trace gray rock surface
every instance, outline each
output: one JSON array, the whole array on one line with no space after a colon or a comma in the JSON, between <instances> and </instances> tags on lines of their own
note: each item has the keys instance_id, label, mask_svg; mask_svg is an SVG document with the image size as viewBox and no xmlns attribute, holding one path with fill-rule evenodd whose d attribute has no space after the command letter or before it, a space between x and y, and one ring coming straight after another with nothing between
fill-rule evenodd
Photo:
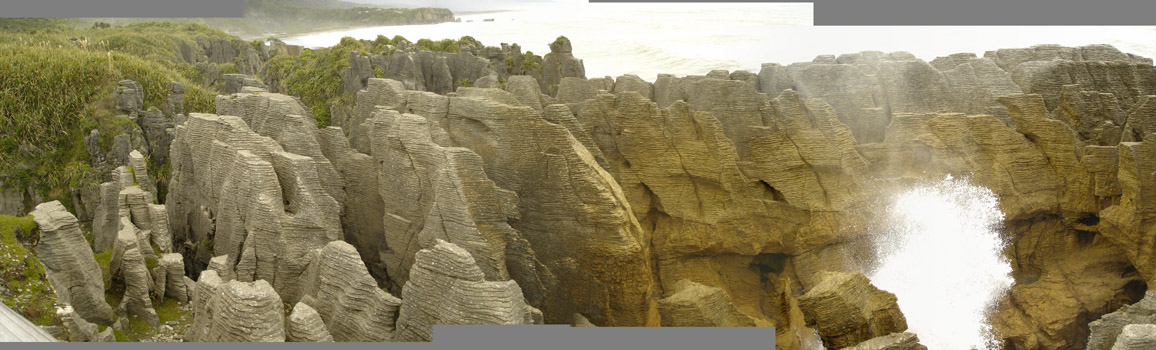
<instances>
[{"instance_id":1,"label":"gray rock surface","mask_svg":"<svg viewBox=\"0 0 1156 350\"><path fill-rule=\"evenodd\" d=\"M614 87L612 92L617 94L629 91L633 91L638 93L649 100L654 100L654 84L646 81L642 79L638 76L633 74L626 74L628 75L619 76L615 81Z\"/></svg>"},{"instance_id":2,"label":"gray rock surface","mask_svg":"<svg viewBox=\"0 0 1156 350\"><path fill-rule=\"evenodd\" d=\"M342 241L332 241L321 250L318 261L317 278L308 294L313 299L313 307L320 316L329 332L336 341L380 342L393 340L398 307L402 301L377 287L377 283L369 274L353 246Z\"/></svg>"},{"instance_id":3,"label":"gray rock surface","mask_svg":"<svg viewBox=\"0 0 1156 350\"><path fill-rule=\"evenodd\" d=\"M469 252L451 243L439 240L430 248L419 251L410 278L403 290L402 297L404 301L399 311L395 341L432 341L432 325L481 324L526 324L531 321L530 310L525 303L520 289L515 281L486 281L482 272L475 264Z\"/></svg>"},{"instance_id":4,"label":"gray rock surface","mask_svg":"<svg viewBox=\"0 0 1156 350\"><path fill-rule=\"evenodd\" d=\"M301 258L310 251L342 237L340 222L340 205L330 195L324 183L339 179L330 176L325 182L318 172L319 164L328 164L314 138L312 125L307 129L298 129L300 137L285 137L281 140L299 140L312 146L317 158L284 152L281 144L273 139L253 132L242 117L192 114L186 124L177 128L177 137L174 142L172 180L167 202L173 237L178 242L189 241L182 246L185 259L196 259L196 266L207 266L212 256L229 255L225 271L234 271L236 279L244 281L266 280L278 290L281 298L289 302L298 301L300 284L298 280L307 263ZM254 125L266 115L269 121L277 119L274 107L262 104L276 99L251 97L257 109L249 110ZM344 191L339 184L333 191L343 195ZM240 102L227 108L249 106ZM235 95L239 99L251 100L243 95ZM298 124L286 123L288 129ZM270 123L258 127L271 127Z\"/></svg>"},{"instance_id":5,"label":"gray rock surface","mask_svg":"<svg viewBox=\"0 0 1156 350\"><path fill-rule=\"evenodd\" d=\"M1151 349L1156 348L1156 325L1150 324L1132 324L1124 327L1121 332L1111 350L1134 350Z\"/></svg>"},{"instance_id":6,"label":"gray rock surface","mask_svg":"<svg viewBox=\"0 0 1156 350\"><path fill-rule=\"evenodd\" d=\"M160 268L163 268L163 272L166 276L163 296L175 299L182 304L187 303L189 298L189 293L186 289L186 284L184 278L184 270L185 266L183 260L182 255L178 253L167 253L162 256L158 263Z\"/></svg>"},{"instance_id":7,"label":"gray rock surface","mask_svg":"<svg viewBox=\"0 0 1156 350\"><path fill-rule=\"evenodd\" d=\"M125 113L135 116L143 112L145 91L139 82L129 80L120 80L118 84L116 100L117 100L117 109Z\"/></svg>"},{"instance_id":8,"label":"gray rock surface","mask_svg":"<svg viewBox=\"0 0 1156 350\"><path fill-rule=\"evenodd\" d=\"M519 235L507 223L507 218L514 215L511 208L502 204L516 202L514 193L497 187L486 176L481 158L468 149L442 147L433 142L428 121L418 115L402 114L391 120L384 116L375 119L373 154L379 165L378 187L384 202L387 251L381 257L390 273L391 284L399 287L406 282L417 251L430 246L436 238L457 244L473 254L486 277L491 280L509 280L506 265L506 245L508 240Z\"/></svg>"},{"instance_id":9,"label":"gray rock surface","mask_svg":"<svg viewBox=\"0 0 1156 350\"><path fill-rule=\"evenodd\" d=\"M575 58L572 52L572 47L569 39L559 37L559 39L549 45L551 52L543 57L542 67L541 90L551 96L556 96L560 90L559 85L563 78L570 77L585 79L585 70L582 60Z\"/></svg>"},{"instance_id":10,"label":"gray rock surface","mask_svg":"<svg viewBox=\"0 0 1156 350\"><path fill-rule=\"evenodd\" d=\"M334 339L327 329L320 315L310 306L302 302L298 302L293 308L291 313L288 318L286 332L286 341L295 342L332 342Z\"/></svg>"},{"instance_id":11,"label":"gray rock surface","mask_svg":"<svg viewBox=\"0 0 1156 350\"><path fill-rule=\"evenodd\" d=\"M543 106L540 98L541 92L540 86L536 80L531 76L519 75L513 75L508 78L505 90L513 94L522 105L541 111Z\"/></svg>"},{"instance_id":12,"label":"gray rock surface","mask_svg":"<svg viewBox=\"0 0 1156 350\"><path fill-rule=\"evenodd\" d=\"M58 200L40 204L30 213L42 232L37 251L37 257L44 266L46 276L61 302L73 305L78 315L88 321L105 325L111 325L113 320L112 310L104 298L104 286L100 268L95 259L92 251L82 234L76 218L65 209Z\"/></svg>"},{"instance_id":13,"label":"gray rock surface","mask_svg":"<svg viewBox=\"0 0 1156 350\"><path fill-rule=\"evenodd\" d=\"M354 93L365 88L367 79L375 76L368 57L362 55L356 51L350 52L349 65L342 71L341 76L344 86L345 93Z\"/></svg>"},{"instance_id":14,"label":"gray rock surface","mask_svg":"<svg viewBox=\"0 0 1156 350\"><path fill-rule=\"evenodd\" d=\"M873 338L850 347L842 348L845 350L927 350L927 347L919 344L918 336L912 333L905 332L901 333L894 333L884 336Z\"/></svg>"},{"instance_id":15,"label":"gray rock surface","mask_svg":"<svg viewBox=\"0 0 1156 350\"><path fill-rule=\"evenodd\" d=\"M184 340L192 342L205 342L210 341L208 333L213 324L213 318L217 303L216 294L223 282L215 270L204 270L197 280L193 299L191 303L194 315L193 322L185 335Z\"/></svg>"},{"instance_id":16,"label":"gray rock surface","mask_svg":"<svg viewBox=\"0 0 1156 350\"><path fill-rule=\"evenodd\" d=\"M218 342L285 342L285 318L281 300L270 284L262 279L252 283L233 280L219 285L212 297L212 319L203 341Z\"/></svg>"},{"instance_id":17,"label":"gray rock surface","mask_svg":"<svg viewBox=\"0 0 1156 350\"><path fill-rule=\"evenodd\" d=\"M169 253L173 252L173 247L172 236L169 231L169 223L166 206L158 204L148 204L148 210L150 221L151 231L149 235L151 242L159 249L161 253Z\"/></svg>"},{"instance_id":18,"label":"gray rock surface","mask_svg":"<svg viewBox=\"0 0 1156 350\"><path fill-rule=\"evenodd\" d=\"M107 328L104 332L100 332L97 324L91 323L76 315L71 305L66 304L57 310L57 314L68 331L68 341L73 342L110 342L115 341L111 328Z\"/></svg>"},{"instance_id":19,"label":"gray rock surface","mask_svg":"<svg viewBox=\"0 0 1156 350\"><path fill-rule=\"evenodd\" d=\"M1113 312L1104 315L1100 318L1088 324L1090 330L1086 350L1111 350L1127 325L1149 324L1156 325L1156 291L1148 291L1141 300L1133 304L1124 306Z\"/></svg>"},{"instance_id":20,"label":"gray rock surface","mask_svg":"<svg viewBox=\"0 0 1156 350\"><path fill-rule=\"evenodd\" d=\"M344 231L344 239L356 247L371 274L378 279L384 280L387 274L384 266L378 258L378 252L385 250L385 234L383 220L384 204L379 192L376 168L377 164L371 156L356 151L351 148L341 128L329 127L318 131L318 136L325 157L331 160L344 181L345 205L341 217L341 224Z\"/></svg>"},{"instance_id":21,"label":"gray rock surface","mask_svg":"<svg viewBox=\"0 0 1156 350\"><path fill-rule=\"evenodd\" d=\"M517 193L517 203L503 203L518 219L509 225L523 238L507 237L505 259L509 274L521 287L530 304L541 308L548 323L568 322L573 311L589 315L595 323L610 325L658 325L650 290L652 283L645 243L639 241L642 230L633 216L618 184L594 159L589 151L563 126L546 121L534 109L520 105L513 96L499 89L459 89L459 95L448 97L448 111L439 115L435 109L424 112L432 139L436 138L434 125L445 125L447 140L453 145L467 148L480 156L486 175L497 187ZM396 133L390 119L418 121L395 111L378 110L377 115L381 122L363 126L367 133ZM386 185L401 186L396 182L379 186L387 206L392 202L384 196ZM410 102L391 100L381 105L403 106ZM410 217L423 217L409 214L397 222L404 226ZM612 269L602 265L608 261L617 261ZM383 156L375 149L370 152L376 157ZM543 164L551 164L550 171L544 171ZM594 297L613 294L616 298ZM409 93L402 98L421 95ZM522 208L524 203L535 210Z\"/></svg>"},{"instance_id":22,"label":"gray rock surface","mask_svg":"<svg viewBox=\"0 0 1156 350\"><path fill-rule=\"evenodd\" d=\"M140 231L126 219L122 217L122 228L118 235L112 258L113 262L110 270L114 280L120 279L124 284L124 295L121 303L117 309L128 315L134 315L143 319L153 328L160 327L159 319L153 306L149 294L153 287L154 280L148 270L142 250L150 248L140 246L140 240L136 232Z\"/></svg>"}]
</instances>

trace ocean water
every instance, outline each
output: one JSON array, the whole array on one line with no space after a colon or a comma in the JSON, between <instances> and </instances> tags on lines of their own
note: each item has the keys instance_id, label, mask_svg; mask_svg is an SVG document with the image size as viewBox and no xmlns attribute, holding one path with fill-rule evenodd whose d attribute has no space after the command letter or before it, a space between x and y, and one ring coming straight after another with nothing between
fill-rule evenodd
<instances>
[{"instance_id":1,"label":"ocean water","mask_svg":"<svg viewBox=\"0 0 1156 350\"><path fill-rule=\"evenodd\" d=\"M1040 44L1075 46L1091 44L1110 44L1125 52L1156 58L1156 27L1110 26L1055 26L923 27L901 26L813 26L813 6L809 3L591 3L527 4L516 10L494 13L461 15L462 22L427 25L372 27L309 34L282 39L288 43L310 47L334 46L344 36L372 40L378 35L401 35L411 40L457 38L469 35L492 47L503 43L516 43L540 56L549 52L548 44L561 34L571 39L576 57L583 60L588 77L616 76L634 74L652 82L658 74L693 75L704 74L714 69L759 71L762 63L786 64L810 61L819 55L852 53L863 51L907 51L924 60L961 52L972 52L981 57L986 50L1025 47Z\"/></svg>"}]
</instances>

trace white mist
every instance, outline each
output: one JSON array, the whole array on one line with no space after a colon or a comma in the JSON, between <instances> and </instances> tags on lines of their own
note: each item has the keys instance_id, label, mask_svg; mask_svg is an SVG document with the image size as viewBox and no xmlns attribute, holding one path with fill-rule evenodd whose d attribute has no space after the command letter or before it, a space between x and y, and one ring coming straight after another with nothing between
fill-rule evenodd
<instances>
[{"instance_id":1,"label":"white mist","mask_svg":"<svg viewBox=\"0 0 1156 350\"><path fill-rule=\"evenodd\" d=\"M998 208L998 198L989 190L949 176L942 181L911 189L897 196L889 209L888 231L881 236L877 250L881 263L870 279L879 288L897 294L899 307L906 317L910 332L917 334L922 344L933 350L974 349L996 349L987 316L998 300L1013 283L1011 265L1001 254L1005 245L998 232L1004 215Z\"/></svg>"}]
</instances>

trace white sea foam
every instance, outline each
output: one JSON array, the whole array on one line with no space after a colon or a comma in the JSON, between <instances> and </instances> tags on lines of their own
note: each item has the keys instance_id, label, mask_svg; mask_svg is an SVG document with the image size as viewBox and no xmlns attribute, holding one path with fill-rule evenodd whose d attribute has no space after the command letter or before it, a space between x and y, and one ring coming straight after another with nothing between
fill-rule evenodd
<instances>
[{"instance_id":1,"label":"white sea foam","mask_svg":"<svg viewBox=\"0 0 1156 350\"><path fill-rule=\"evenodd\" d=\"M896 294L900 308L906 317L910 332L914 332L929 349L945 350L962 349L995 349L988 317L996 302L1013 284L1011 264L1001 255L1005 244L999 235L1003 214L998 208L998 198L989 190L949 176L942 181L911 189L897 196L889 210L889 229L880 239L877 252L880 258L878 269L869 277L877 287Z\"/></svg>"}]
</instances>

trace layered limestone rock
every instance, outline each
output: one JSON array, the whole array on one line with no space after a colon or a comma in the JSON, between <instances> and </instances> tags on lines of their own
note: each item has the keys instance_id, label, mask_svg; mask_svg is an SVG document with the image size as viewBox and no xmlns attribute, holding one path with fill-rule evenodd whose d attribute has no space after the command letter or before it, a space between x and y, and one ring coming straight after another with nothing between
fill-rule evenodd
<instances>
[{"instance_id":1,"label":"layered limestone rock","mask_svg":"<svg viewBox=\"0 0 1156 350\"><path fill-rule=\"evenodd\" d=\"M467 149L442 147L433 142L428 120L416 115L381 114L373 120L373 154L380 164L378 170L379 188L384 204L385 244L388 248L381 256L390 273L391 284L398 288L406 282L417 251L430 246L435 239L446 240L470 251L488 280L509 280L506 264L507 242L521 238L507 223L508 218L516 216L513 205L516 201L515 193L496 187L486 176L481 157Z\"/></svg>"},{"instance_id":2,"label":"layered limestone rock","mask_svg":"<svg viewBox=\"0 0 1156 350\"><path fill-rule=\"evenodd\" d=\"M148 173L148 167L143 155L138 151L134 150L129 155L129 169L132 175L134 184L139 185L141 189L149 194L148 201L155 203L156 201L156 190L155 185Z\"/></svg>"},{"instance_id":3,"label":"layered limestone rock","mask_svg":"<svg viewBox=\"0 0 1156 350\"><path fill-rule=\"evenodd\" d=\"M158 204L148 204L148 215L151 221L150 225L151 229L149 236L151 239L151 243L155 245L160 252L165 253L169 253L173 252L173 243L172 236L169 231L170 227L166 206Z\"/></svg>"},{"instance_id":4,"label":"layered limestone rock","mask_svg":"<svg viewBox=\"0 0 1156 350\"><path fill-rule=\"evenodd\" d=\"M37 257L43 265L47 279L61 302L73 305L77 315L87 321L110 326L113 320L112 310L104 298L104 284L99 266L81 231L75 216L68 212L58 200L38 205L30 214L40 229L40 242L37 248Z\"/></svg>"},{"instance_id":5,"label":"layered limestone rock","mask_svg":"<svg viewBox=\"0 0 1156 350\"><path fill-rule=\"evenodd\" d=\"M519 75L513 75L508 78L504 89L514 95L521 104L540 111L543 107L541 99L541 91L540 86L536 80L531 76Z\"/></svg>"},{"instance_id":6,"label":"layered limestone rock","mask_svg":"<svg viewBox=\"0 0 1156 350\"><path fill-rule=\"evenodd\" d=\"M328 331L322 319L317 311L305 303L299 302L293 308L291 313L288 318L286 329L286 341L295 342L331 342L335 340Z\"/></svg>"},{"instance_id":7,"label":"layered limestone rock","mask_svg":"<svg viewBox=\"0 0 1156 350\"><path fill-rule=\"evenodd\" d=\"M1156 325L1148 324L1132 324L1124 327L1111 350L1130 350L1151 349L1156 347Z\"/></svg>"},{"instance_id":8,"label":"layered limestone rock","mask_svg":"<svg viewBox=\"0 0 1156 350\"><path fill-rule=\"evenodd\" d=\"M586 317L577 313L573 315L572 327L597 327L589 321Z\"/></svg>"},{"instance_id":9,"label":"layered limestone rock","mask_svg":"<svg viewBox=\"0 0 1156 350\"><path fill-rule=\"evenodd\" d=\"M1113 243L1091 232L1067 228L1059 217L1049 217L1026 223L1014 222L1008 224L1011 264L1020 268L1015 275L1017 283L1011 287L1010 298L1002 303L992 321L1000 331L1001 337L1018 348L1042 348L1049 349L1084 348L1088 335L1087 322L1134 300L1136 287L1143 288L1143 282L1127 259Z\"/></svg>"},{"instance_id":10,"label":"layered limestone rock","mask_svg":"<svg viewBox=\"0 0 1156 350\"><path fill-rule=\"evenodd\" d=\"M1129 142L1138 142L1143 140L1145 135L1156 132L1156 96L1150 95L1145 95L1140 97L1138 103L1126 112L1126 122L1123 127L1122 141Z\"/></svg>"},{"instance_id":11,"label":"layered limestone rock","mask_svg":"<svg viewBox=\"0 0 1156 350\"><path fill-rule=\"evenodd\" d=\"M1099 232L1121 248L1146 281L1156 280L1156 254L1147 248L1156 238L1156 232L1151 224L1156 221L1156 179L1151 176L1156 170L1156 135L1148 134L1143 142L1123 142L1118 145L1115 178L1119 187L1118 201L1099 212ZM1113 174L1108 172L1109 180Z\"/></svg>"},{"instance_id":12,"label":"layered limestone rock","mask_svg":"<svg viewBox=\"0 0 1156 350\"><path fill-rule=\"evenodd\" d=\"M393 340L396 318L402 301L378 287L376 282L369 274L354 247L344 241L335 241L325 245L314 262L317 266L316 280L309 282L308 294L311 299L310 305L324 322L324 327L335 341L381 342ZM311 336L321 336L314 331Z\"/></svg>"},{"instance_id":13,"label":"layered limestone rock","mask_svg":"<svg viewBox=\"0 0 1156 350\"><path fill-rule=\"evenodd\" d=\"M200 275L196 283L192 301L192 307L194 315L193 323L189 328L184 338L187 341L195 342L202 341L210 341L208 333L213 324L213 319L217 304L217 290L222 286L222 281L216 270L204 270Z\"/></svg>"},{"instance_id":14,"label":"layered limestone rock","mask_svg":"<svg viewBox=\"0 0 1156 350\"><path fill-rule=\"evenodd\" d=\"M745 272L758 254L783 252L785 244L806 221L805 213L789 205L783 194L764 181L747 177L739 166L739 157L733 143L726 137L722 124L710 114L693 110L687 103L679 102L666 109L658 109L655 104L631 91L614 96L605 94L586 102L578 117L609 165L605 168L617 179L636 216L650 237L665 290L674 289L674 282L687 278L712 286L737 291L727 285L747 285L760 279L759 274ZM741 295L734 296L740 309L763 319L769 318L761 310L770 295L749 289Z\"/></svg>"},{"instance_id":15,"label":"layered limestone rock","mask_svg":"<svg viewBox=\"0 0 1156 350\"><path fill-rule=\"evenodd\" d=\"M384 204L379 192L375 160L370 156L352 149L342 129L335 127L329 127L318 131L319 140L325 156L331 160L345 183L345 204L341 217L341 224L344 231L344 240L356 247L366 266L374 277L384 280L387 274L384 264L380 261L378 253L385 250L385 234L383 220Z\"/></svg>"},{"instance_id":16,"label":"layered limestone rock","mask_svg":"<svg viewBox=\"0 0 1156 350\"><path fill-rule=\"evenodd\" d=\"M96 209L96 213L92 222L94 243L94 251L101 252L105 252L112 248L116 239L116 235L119 230L120 214L120 207L119 203L120 193L122 186L119 181L111 181L100 184L100 201Z\"/></svg>"},{"instance_id":17,"label":"layered limestone rock","mask_svg":"<svg viewBox=\"0 0 1156 350\"><path fill-rule=\"evenodd\" d=\"M112 328L107 328L103 331L99 331L100 327L96 324L87 321L75 313L73 308L65 303L64 307L58 308L57 314L68 331L69 342L113 342L115 340Z\"/></svg>"},{"instance_id":18,"label":"layered limestone rock","mask_svg":"<svg viewBox=\"0 0 1156 350\"><path fill-rule=\"evenodd\" d=\"M613 89L611 92L618 94L629 91L638 92L642 97L654 101L654 84L648 82L633 74L626 74L628 75L619 76L615 81Z\"/></svg>"},{"instance_id":19,"label":"layered limestone rock","mask_svg":"<svg viewBox=\"0 0 1156 350\"><path fill-rule=\"evenodd\" d=\"M371 112L374 122L361 125L365 135L397 135L398 130L429 134L433 144L465 147L481 157L480 166L497 187L515 192L518 205L512 202L513 196L488 194L484 184L481 194L466 194L466 203L485 203L490 209L470 207L476 223L483 216L500 225L504 220L494 214L521 218L509 226L526 240L506 234L505 258L510 277L519 282L531 304L540 305L549 322L566 322L567 310L584 312L596 323L639 325L658 323L650 290L652 282L644 238L615 181L591 158L590 153L562 126L545 121L532 108L523 106L513 95L498 89L462 88L455 97L442 98L449 108L418 108L411 111L425 118L424 126L394 127L394 122L424 124L419 118L398 113L394 108L407 110L432 98L421 93L371 95L373 90L363 91L365 100L374 100L382 108ZM387 208L386 225L393 219L402 227L425 220L428 209L406 207L401 211ZM395 166L397 159L384 157L382 137L374 137L374 148L369 151L386 166ZM397 181L380 183L385 205L400 205L405 202L389 200L389 186L402 187ZM453 160L457 167L468 165L477 169L476 160L468 162L460 158ZM559 170L543 173L541 164L558 164ZM428 185L408 185L408 193L417 194L416 187L432 188L432 182ZM478 255L479 265L492 264L489 256ZM559 288L562 274L570 277L564 288ZM521 203L534 203L532 211L521 209ZM574 210L575 203L586 203L584 209ZM506 200L473 200L486 197ZM373 110L359 103L358 109ZM403 274L391 268L390 275ZM491 228L479 226L484 234ZM453 151L465 157L467 152ZM378 86L389 86L386 80Z\"/></svg>"},{"instance_id":20,"label":"layered limestone rock","mask_svg":"<svg viewBox=\"0 0 1156 350\"><path fill-rule=\"evenodd\" d=\"M1126 116L1115 96L1110 93L1091 91L1081 91L1080 85L1063 85L1059 98L1057 107L1051 112L1054 118L1065 122L1079 134L1081 140L1090 145L1107 146L1115 146L1120 142L1125 124Z\"/></svg>"},{"instance_id":21,"label":"layered limestone rock","mask_svg":"<svg viewBox=\"0 0 1156 350\"><path fill-rule=\"evenodd\" d=\"M563 78L570 77L585 79L585 70L582 60L575 58L570 40L564 37L560 37L549 45L551 52L543 57L542 67L541 90L551 96L557 96L560 91L559 86Z\"/></svg>"},{"instance_id":22,"label":"layered limestone rock","mask_svg":"<svg viewBox=\"0 0 1156 350\"><path fill-rule=\"evenodd\" d=\"M871 339L905 331L907 327L906 320L896 303L897 299L894 294L875 288L866 277L859 273L821 272L820 282L799 299L799 305L805 316L808 325L814 325L827 348L840 349L852 346Z\"/></svg>"},{"instance_id":23,"label":"layered limestone rock","mask_svg":"<svg viewBox=\"0 0 1156 350\"><path fill-rule=\"evenodd\" d=\"M167 253L162 256L158 263L159 267L163 269L164 278L165 282L163 295L176 300L182 304L187 303L189 298L184 278L185 267L182 255L178 253Z\"/></svg>"},{"instance_id":24,"label":"layered limestone rock","mask_svg":"<svg viewBox=\"0 0 1156 350\"><path fill-rule=\"evenodd\" d=\"M1086 350L1108 350L1112 349L1117 340L1122 335L1123 329L1129 325L1150 324L1156 325L1156 291L1148 291L1143 299L1133 304L1124 306L1117 310L1107 314L1097 320L1091 322L1088 326L1091 334L1088 336Z\"/></svg>"},{"instance_id":25,"label":"layered limestone rock","mask_svg":"<svg viewBox=\"0 0 1156 350\"><path fill-rule=\"evenodd\" d=\"M374 69L381 69L384 78L401 82L406 89L413 90L427 91L443 95L454 91L461 86L468 86L487 77L496 77L500 75L492 67L505 66L504 62L500 65L492 65L489 60L479 57L470 52L439 52L424 50L416 52L409 52L398 50L384 55L372 54L367 57L361 56L355 52L350 59L351 66L345 72L349 75L344 76L346 92L355 92L366 87L367 79L373 77ZM354 80L360 77L360 81Z\"/></svg>"},{"instance_id":26,"label":"layered limestone rock","mask_svg":"<svg viewBox=\"0 0 1156 350\"><path fill-rule=\"evenodd\" d=\"M524 301L521 290L515 281L486 281L482 272L475 263L469 252L451 243L439 240L430 248L419 251L411 275L402 292L403 302L399 311L395 341L432 341L432 325L491 324L529 324L533 322L531 311Z\"/></svg>"},{"instance_id":27,"label":"layered limestone rock","mask_svg":"<svg viewBox=\"0 0 1156 350\"><path fill-rule=\"evenodd\" d=\"M281 145L284 151L312 158L317 174L323 179L332 179L320 183L329 196L341 203L345 193L341 190L342 183L334 180L339 178L331 162L322 153L315 121L308 109L296 98L282 94L268 93L254 94L244 93L226 97L218 96L216 103L217 115L229 115L241 117L251 130L262 136L268 136ZM339 225L327 229L340 232ZM331 208L317 208L321 210L340 210Z\"/></svg>"},{"instance_id":28,"label":"layered limestone rock","mask_svg":"<svg viewBox=\"0 0 1156 350\"><path fill-rule=\"evenodd\" d=\"M137 233L138 229L125 217L122 217L122 228L118 235L110 265L110 272L114 280L121 280L124 284L124 294L121 303L117 308L119 314L134 315L143 319L154 328L161 326L159 320L150 298L149 293L153 288L154 281L150 274L142 250L149 249L151 255L151 249L140 245L141 241Z\"/></svg>"},{"instance_id":29,"label":"layered limestone rock","mask_svg":"<svg viewBox=\"0 0 1156 350\"><path fill-rule=\"evenodd\" d=\"M880 337L873 338L869 340L860 343L854 346L843 348L843 350L927 350L927 347L919 344L918 336L912 333L905 332L901 333L895 333Z\"/></svg>"},{"instance_id":30,"label":"layered limestone rock","mask_svg":"<svg viewBox=\"0 0 1156 350\"><path fill-rule=\"evenodd\" d=\"M270 284L263 280L252 282L244 282L233 280L219 285L212 297L211 323L205 333L205 338L198 341L221 342L282 342L286 339L285 334L284 315L281 300Z\"/></svg>"},{"instance_id":31,"label":"layered limestone rock","mask_svg":"<svg viewBox=\"0 0 1156 350\"><path fill-rule=\"evenodd\" d=\"M243 281L266 280L279 291L280 297L289 302L295 302L300 298L301 278L307 264L305 257L309 252L342 237L339 203L330 195L318 170L327 164L311 129L295 128L305 133L298 137L290 130L282 130L279 139L287 144L293 139L315 148L314 157L285 152L277 140L253 132L241 117L203 114L191 114L188 122L177 128L177 136L173 144L173 177L167 202L172 235L177 242L183 242L180 253L193 264L189 271L196 274L207 265L212 257L225 255L229 257L223 270L235 272L234 278ZM246 111L254 125L267 116L266 123L278 118L275 110L297 106L295 101L277 105L278 100L239 96L240 102L221 102L222 109L254 107ZM339 186L331 191L343 194L345 190ZM287 129L295 129L292 124L281 124Z\"/></svg>"},{"instance_id":32,"label":"layered limestone rock","mask_svg":"<svg viewBox=\"0 0 1156 350\"><path fill-rule=\"evenodd\" d=\"M741 312L732 304L730 296L721 288L713 288L688 280L680 280L675 286L672 295L659 301L659 312L662 317L662 325L670 327L752 327L757 324L753 319Z\"/></svg>"}]
</instances>

